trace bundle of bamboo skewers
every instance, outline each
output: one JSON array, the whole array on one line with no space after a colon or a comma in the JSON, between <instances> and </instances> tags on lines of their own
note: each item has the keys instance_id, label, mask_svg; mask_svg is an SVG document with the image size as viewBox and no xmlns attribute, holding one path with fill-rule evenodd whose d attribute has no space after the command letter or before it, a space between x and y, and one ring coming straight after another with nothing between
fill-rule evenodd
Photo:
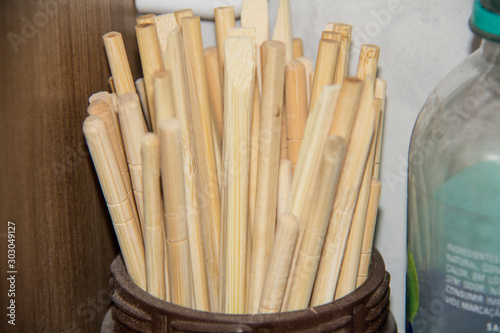
<instances>
[{"instance_id":1,"label":"bundle of bamboo skewers","mask_svg":"<svg viewBox=\"0 0 500 333\"><path fill-rule=\"evenodd\" d=\"M266 0L244 0L240 28L236 28L233 7L215 8L217 47L203 48L199 18L190 9L163 15L145 15L137 18L136 31L144 78L133 81L121 34L113 31L103 36L112 76L110 82L112 93L100 92L92 96L83 129L105 198L128 273L137 285L160 299L199 310L234 314L290 311L328 303L349 293L365 281L368 273L381 184L378 180L386 83L376 77L379 48L373 45L362 45L356 77L347 77L352 26L339 23L328 23L321 37L315 69L311 60L303 56L302 41L291 36L290 0L281 0L273 35L270 41Z\"/></svg>"}]
</instances>

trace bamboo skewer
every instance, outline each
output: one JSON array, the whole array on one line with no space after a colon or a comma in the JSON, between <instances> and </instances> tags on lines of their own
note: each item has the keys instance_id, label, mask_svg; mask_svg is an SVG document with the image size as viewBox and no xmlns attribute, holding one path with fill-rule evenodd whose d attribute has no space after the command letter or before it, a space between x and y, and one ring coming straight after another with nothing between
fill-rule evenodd
<instances>
[{"instance_id":1,"label":"bamboo skewer","mask_svg":"<svg viewBox=\"0 0 500 333\"><path fill-rule=\"evenodd\" d=\"M366 221L360 258L357 282L355 287L358 287L365 282L368 276L372 250L374 235L376 220L381 189L381 183L376 178L372 178L372 183L371 183L368 207L367 212L368 210Z\"/></svg>"},{"instance_id":2,"label":"bamboo skewer","mask_svg":"<svg viewBox=\"0 0 500 333\"><path fill-rule=\"evenodd\" d=\"M298 255L296 267L292 279L291 291L287 303L282 304L284 311L291 311L307 308L310 300L317 269L319 262L324 239L327 229L330 215L332 210L345 151L346 143L344 139L336 136L332 136L327 141L323 153L315 188L314 199L307 220L303 238Z\"/></svg>"},{"instance_id":3,"label":"bamboo skewer","mask_svg":"<svg viewBox=\"0 0 500 333\"><path fill-rule=\"evenodd\" d=\"M367 76L371 76L375 80L377 72L378 61L379 57L380 49L377 45L367 44L363 44L361 47L358 66L357 71L357 78L361 79L365 79ZM373 85L375 82L373 80Z\"/></svg>"},{"instance_id":4,"label":"bamboo skewer","mask_svg":"<svg viewBox=\"0 0 500 333\"><path fill-rule=\"evenodd\" d=\"M176 113L175 110L175 105L173 95L173 88L171 76L170 72L163 70L159 70L153 74L154 100L154 106L156 114L156 123L155 128L158 128L160 122L168 118L174 118Z\"/></svg>"},{"instance_id":5,"label":"bamboo skewer","mask_svg":"<svg viewBox=\"0 0 500 333\"><path fill-rule=\"evenodd\" d=\"M181 122L183 142L183 152L184 170L187 212L187 218L189 237L189 243L192 263L193 281L193 289L196 309L204 311L217 310L216 303L218 293L215 289L211 295L209 292L209 283L207 270L212 269L214 265L213 260L206 256L207 251L204 243L210 244L204 234L201 214L198 202L198 194L199 194L195 156L194 143L193 122L187 82L187 78L186 67L184 61L185 56L180 27L175 27L168 35L166 59L167 66L166 69L172 74L172 81L177 83L173 86L176 118ZM211 299L215 300L211 303Z\"/></svg>"},{"instance_id":6,"label":"bamboo skewer","mask_svg":"<svg viewBox=\"0 0 500 333\"><path fill-rule=\"evenodd\" d=\"M144 228L143 190L142 177L142 170L141 141L143 135L147 133L147 129L140 106L138 95L134 93L121 95L118 99L118 112L119 118L127 160L129 167L132 186L140 220L143 231Z\"/></svg>"},{"instance_id":7,"label":"bamboo skewer","mask_svg":"<svg viewBox=\"0 0 500 333\"><path fill-rule=\"evenodd\" d=\"M142 151L143 167L144 201L144 240L146 269L147 287L147 291L154 296L160 299L166 300L166 287L164 263L165 263L164 224L164 218L163 207L160 184L160 140L158 136L149 132L143 138L141 142Z\"/></svg>"},{"instance_id":8,"label":"bamboo skewer","mask_svg":"<svg viewBox=\"0 0 500 333\"><path fill-rule=\"evenodd\" d=\"M225 56L224 45L228 33L228 29L235 27L235 22L234 7L230 6L220 7L214 9L214 15L216 35L218 55L219 57L219 71L221 80L222 90L224 86L224 59Z\"/></svg>"},{"instance_id":9,"label":"bamboo skewer","mask_svg":"<svg viewBox=\"0 0 500 333\"><path fill-rule=\"evenodd\" d=\"M286 211L298 217L299 223L299 234L295 248L294 255L284 298L284 304L286 304L290 293L291 281L295 267L297 255L299 251L306 219L311 202L321 157L324 145L328 137L328 133L331 126L335 106L339 95L340 87L336 86L325 86L319 100L316 104L315 108L310 114L307 122L302 145L300 152L292 183L292 187L287 205Z\"/></svg>"},{"instance_id":10,"label":"bamboo skewer","mask_svg":"<svg viewBox=\"0 0 500 333\"><path fill-rule=\"evenodd\" d=\"M287 133L286 131L287 139L288 157L292 164L292 169L295 170L300 148L306 125L308 104L307 99L307 89L306 70L304 65L299 61L293 60L286 65L286 73L285 77L286 81L285 86L285 94L287 109L286 115L287 121Z\"/></svg>"},{"instance_id":11,"label":"bamboo skewer","mask_svg":"<svg viewBox=\"0 0 500 333\"><path fill-rule=\"evenodd\" d=\"M116 93L116 89L113 78L111 75L108 79L108 84L112 93Z\"/></svg>"},{"instance_id":12,"label":"bamboo skewer","mask_svg":"<svg viewBox=\"0 0 500 333\"><path fill-rule=\"evenodd\" d=\"M144 78L140 78L135 81L136 90L139 97L143 113L147 127L149 131L152 131L152 126L150 116L146 91L145 85Z\"/></svg>"},{"instance_id":13,"label":"bamboo skewer","mask_svg":"<svg viewBox=\"0 0 500 333\"><path fill-rule=\"evenodd\" d=\"M295 37L297 38L293 38L292 43L292 56L293 60L295 60L300 57L304 56L303 46L303 42L301 38Z\"/></svg>"},{"instance_id":14,"label":"bamboo skewer","mask_svg":"<svg viewBox=\"0 0 500 333\"><path fill-rule=\"evenodd\" d=\"M192 307L192 280L191 263L186 215L185 188L182 153L182 132L179 120L170 117L162 122L159 129L161 141L161 165L162 185L164 197L167 243L168 267L171 302L186 307Z\"/></svg>"},{"instance_id":15,"label":"bamboo skewer","mask_svg":"<svg viewBox=\"0 0 500 333\"><path fill-rule=\"evenodd\" d=\"M278 217L286 213L286 207L290 192L291 188L292 180L292 163L290 160L282 159L281 158L279 168L278 192L277 211L277 215Z\"/></svg>"},{"instance_id":16,"label":"bamboo skewer","mask_svg":"<svg viewBox=\"0 0 500 333\"><path fill-rule=\"evenodd\" d=\"M339 194L336 198L321 258L311 302L313 306L324 304L333 300L349 231L360 186L364 172L374 131L375 115L373 109L373 80L368 78L364 83L359 107L347 150L338 188Z\"/></svg>"},{"instance_id":17,"label":"bamboo skewer","mask_svg":"<svg viewBox=\"0 0 500 333\"><path fill-rule=\"evenodd\" d=\"M212 311L218 311L218 292L220 233L220 196L213 140L212 121L208 93L205 64L204 60L199 17L184 17L181 22L184 44L188 83L192 110L194 136L194 143L197 160L197 178L200 192L199 196L205 200L200 202L204 230L204 236L206 244L206 254L209 267L208 271L209 287L211 293Z\"/></svg>"},{"instance_id":18,"label":"bamboo skewer","mask_svg":"<svg viewBox=\"0 0 500 333\"><path fill-rule=\"evenodd\" d=\"M216 128L220 136L221 140L223 140L223 103L222 84L220 76L219 61L218 57L217 48L212 46L205 49L204 52L207 73L208 87L209 91L210 101L212 108L212 113Z\"/></svg>"},{"instance_id":19,"label":"bamboo skewer","mask_svg":"<svg viewBox=\"0 0 500 333\"><path fill-rule=\"evenodd\" d=\"M269 40L268 4L266 0L243 0L242 4L241 19L241 27L253 27L256 31L255 37L256 43L256 65L257 79L260 96L262 93L262 66L260 48L263 42Z\"/></svg>"},{"instance_id":20,"label":"bamboo skewer","mask_svg":"<svg viewBox=\"0 0 500 333\"><path fill-rule=\"evenodd\" d=\"M144 246L140 228L135 216L133 208L129 199L127 193L110 140L104 120L96 116L88 116L84 122L83 126L83 130L101 186L108 208L116 235L122 254L126 268L132 280L141 288L146 290L146 284Z\"/></svg>"},{"instance_id":21,"label":"bamboo skewer","mask_svg":"<svg viewBox=\"0 0 500 333\"><path fill-rule=\"evenodd\" d=\"M310 96L312 85L311 74L313 70L313 65L312 61L308 58L303 56L296 59L299 61L304 65L306 72L306 78L307 98L307 111L309 114Z\"/></svg>"},{"instance_id":22,"label":"bamboo skewer","mask_svg":"<svg viewBox=\"0 0 500 333\"><path fill-rule=\"evenodd\" d=\"M262 292L268 260L272 247L275 226L278 180L279 158L279 150L281 126L285 61L285 44L275 41L267 41L262 45L263 55L263 91L261 111L260 136L258 166L258 171L256 203L252 234L252 247L249 291L248 298L247 313L257 313Z\"/></svg>"},{"instance_id":23,"label":"bamboo skewer","mask_svg":"<svg viewBox=\"0 0 500 333\"><path fill-rule=\"evenodd\" d=\"M339 48L339 43L329 40L321 39L319 45L315 71L316 74L312 83L309 109L313 110L316 102L324 86L333 84L337 59Z\"/></svg>"},{"instance_id":24,"label":"bamboo skewer","mask_svg":"<svg viewBox=\"0 0 500 333\"><path fill-rule=\"evenodd\" d=\"M285 64L293 59L292 54L293 42L291 14L290 0L280 0L277 16L272 38L274 40L280 41L284 43L286 48L285 59Z\"/></svg>"},{"instance_id":25,"label":"bamboo skewer","mask_svg":"<svg viewBox=\"0 0 500 333\"><path fill-rule=\"evenodd\" d=\"M178 26L174 13L165 14L156 16L154 21L155 25L160 48L160 52L163 66L165 68L167 67L166 60L166 53L168 37L169 32Z\"/></svg>"},{"instance_id":26,"label":"bamboo skewer","mask_svg":"<svg viewBox=\"0 0 500 333\"><path fill-rule=\"evenodd\" d=\"M125 49L122 36L119 32L113 32L106 33L103 37L105 47L117 95L122 95L122 94L135 92L135 87L131 72L129 63Z\"/></svg>"},{"instance_id":27,"label":"bamboo skewer","mask_svg":"<svg viewBox=\"0 0 500 333\"><path fill-rule=\"evenodd\" d=\"M375 85L375 92L374 97L381 100L381 109L379 125L377 132L377 139L374 165L373 176L378 179L380 172L381 152L382 138L384 126L385 110L385 104L387 84L384 80L377 78Z\"/></svg>"},{"instance_id":28,"label":"bamboo skewer","mask_svg":"<svg viewBox=\"0 0 500 333\"><path fill-rule=\"evenodd\" d=\"M184 9L180 10L174 11L174 15L178 26L181 26L181 22L184 17L190 17L194 15L192 9Z\"/></svg>"},{"instance_id":29,"label":"bamboo skewer","mask_svg":"<svg viewBox=\"0 0 500 333\"><path fill-rule=\"evenodd\" d=\"M148 103L148 105L152 127L154 132L158 131L156 128L157 123L156 118L156 112L154 106L154 90L153 77L154 73L162 68L161 53L155 26L156 25L148 23L146 24L140 24L136 26L136 32L139 50L142 66Z\"/></svg>"},{"instance_id":30,"label":"bamboo skewer","mask_svg":"<svg viewBox=\"0 0 500 333\"><path fill-rule=\"evenodd\" d=\"M250 156L249 148L250 143L253 102L255 64L254 55L254 43L250 37L229 37L225 43L225 89L224 94L225 118L224 163L224 184L222 198L223 214L221 248L221 309L224 313L237 314L245 314L246 298L246 253L248 206L248 187Z\"/></svg>"},{"instance_id":31,"label":"bamboo skewer","mask_svg":"<svg viewBox=\"0 0 500 333\"><path fill-rule=\"evenodd\" d=\"M347 242L338 282L335 294L335 299L340 298L352 292L356 287L357 274L359 265L360 254L361 250L366 217L373 171L375 154L377 141L376 141L380 115L381 101L376 99L374 102L375 124L375 131L367 161L353 216L352 223Z\"/></svg>"},{"instance_id":32,"label":"bamboo skewer","mask_svg":"<svg viewBox=\"0 0 500 333\"><path fill-rule=\"evenodd\" d=\"M327 26L327 30L331 30L341 34L341 41L337 63L337 65L334 82L336 84L342 84L343 80L348 74L349 57L352 31L353 27L351 25L343 23L328 23Z\"/></svg>"},{"instance_id":33,"label":"bamboo skewer","mask_svg":"<svg viewBox=\"0 0 500 333\"><path fill-rule=\"evenodd\" d=\"M274 313L279 312L281 307L290 265L292 260L293 252L299 228L297 218L291 214L284 214L279 217L278 222L275 241L273 247L269 262L269 269L266 275L261 301L260 299L259 313Z\"/></svg>"}]
</instances>

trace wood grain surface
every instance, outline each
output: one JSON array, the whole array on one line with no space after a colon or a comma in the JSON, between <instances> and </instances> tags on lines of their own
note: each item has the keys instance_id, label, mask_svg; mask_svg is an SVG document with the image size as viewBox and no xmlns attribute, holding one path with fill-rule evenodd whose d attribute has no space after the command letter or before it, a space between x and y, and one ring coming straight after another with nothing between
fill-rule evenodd
<instances>
[{"instance_id":1,"label":"wood grain surface","mask_svg":"<svg viewBox=\"0 0 500 333\"><path fill-rule=\"evenodd\" d=\"M108 285L110 263L118 251L109 216L82 133L82 124L86 115L87 99L92 93L108 89L109 70L102 39L102 34L113 30L120 31L123 35L134 78L138 78L139 64L134 29L136 12L132 0L86 0L82 1L52 0L33 1L23 0L3 0L0 4L0 106L0 219L0 291L1 308L0 332L98 332L105 313L109 306ZM6 277L7 241L7 221L16 222L16 327L9 325L5 319L8 287Z\"/></svg>"}]
</instances>

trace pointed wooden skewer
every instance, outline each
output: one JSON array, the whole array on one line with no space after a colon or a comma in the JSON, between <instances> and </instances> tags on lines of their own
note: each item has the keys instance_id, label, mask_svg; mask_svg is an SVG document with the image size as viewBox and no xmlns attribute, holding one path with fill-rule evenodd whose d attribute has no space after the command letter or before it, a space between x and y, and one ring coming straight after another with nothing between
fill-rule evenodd
<instances>
[{"instance_id":1,"label":"pointed wooden skewer","mask_svg":"<svg viewBox=\"0 0 500 333\"><path fill-rule=\"evenodd\" d=\"M214 15L216 35L218 55L219 57L219 71L221 80L222 90L224 86L224 70L223 72L224 64L224 58L225 54L224 49L224 44L227 37L228 29L235 27L235 22L234 7L230 6L223 7L219 7L214 9Z\"/></svg>"},{"instance_id":2,"label":"pointed wooden skewer","mask_svg":"<svg viewBox=\"0 0 500 333\"><path fill-rule=\"evenodd\" d=\"M293 45L292 24L291 15L290 0L280 0L272 39L283 42L286 47L286 53L285 64L293 59L292 52Z\"/></svg>"},{"instance_id":3,"label":"pointed wooden skewer","mask_svg":"<svg viewBox=\"0 0 500 333\"><path fill-rule=\"evenodd\" d=\"M167 66L165 60L168 36L169 32L178 26L174 13L169 13L165 14L156 16L154 21L155 25L160 48L160 52L163 66L165 69Z\"/></svg>"},{"instance_id":4,"label":"pointed wooden skewer","mask_svg":"<svg viewBox=\"0 0 500 333\"><path fill-rule=\"evenodd\" d=\"M84 122L83 126L83 130L101 186L109 211L115 232L128 273L134 282L141 288L147 290L144 250L144 245L138 221L137 221L124 184L105 124L103 120L97 116L88 116Z\"/></svg>"},{"instance_id":5,"label":"pointed wooden skewer","mask_svg":"<svg viewBox=\"0 0 500 333\"><path fill-rule=\"evenodd\" d=\"M285 56L285 44L275 41L268 41L263 44L263 90L261 114L258 172L255 214L252 233L252 250L247 312L257 314L268 262L272 246L275 226L278 182L279 158L279 151L284 84Z\"/></svg>"},{"instance_id":6,"label":"pointed wooden skewer","mask_svg":"<svg viewBox=\"0 0 500 333\"><path fill-rule=\"evenodd\" d=\"M134 195L142 228L144 230L144 225L143 221L144 215L143 205L144 203L143 196L142 173L142 164L141 147L140 147L142 136L147 133L147 128L142 113L139 100L138 95L134 93L122 95L118 97L118 112L119 118L127 160L129 167Z\"/></svg>"},{"instance_id":7,"label":"pointed wooden skewer","mask_svg":"<svg viewBox=\"0 0 500 333\"><path fill-rule=\"evenodd\" d=\"M193 16L193 10L191 9L184 9L180 10L174 11L174 15L178 26L182 26L181 25L182 18L187 17Z\"/></svg>"},{"instance_id":8,"label":"pointed wooden skewer","mask_svg":"<svg viewBox=\"0 0 500 333\"><path fill-rule=\"evenodd\" d=\"M166 59L167 66L166 69L171 73L173 82L177 82L173 86L176 118L181 122L183 143L183 151L184 171L186 194L187 218L190 250L192 263L193 281L193 289L196 309L204 311L215 311L216 307L212 308L211 299L217 300L218 293L216 289L212 295L209 292L209 284L207 274L207 269L214 267L212 258L207 258L205 244L209 242L204 234L198 198L199 193L195 157L193 125L193 120L187 84L187 75L184 61L185 56L180 27L175 27L168 35Z\"/></svg>"},{"instance_id":9,"label":"pointed wooden skewer","mask_svg":"<svg viewBox=\"0 0 500 333\"><path fill-rule=\"evenodd\" d=\"M299 61L293 60L287 64L286 69L285 97L287 108L286 116L287 118L287 139L288 159L291 161L293 170L295 169L306 124L308 104L307 99L307 89L306 70L303 64Z\"/></svg>"},{"instance_id":10,"label":"pointed wooden skewer","mask_svg":"<svg viewBox=\"0 0 500 333\"><path fill-rule=\"evenodd\" d=\"M281 158L279 168L278 193L277 212L277 216L281 216L281 215L285 214L287 202L289 197L292 181L292 163L290 160L282 159Z\"/></svg>"},{"instance_id":11,"label":"pointed wooden skewer","mask_svg":"<svg viewBox=\"0 0 500 333\"><path fill-rule=\"evenodd\" d=\"M368 208L368 213L367 215L361 253L357 280L356 287L358 287L365 282L368 276L372 250L376 220L381 189L381 183L377 179L373 178L371 184Z\"/></svg>"},{"instance_id":12,"label":"pointed wooden skewer","mask_svg":"<svg viewBox=\"0 0 500 333\"><path fill-rule=\"evenodd\" d=\"M316 178L318 173L321 156L331 125L333 117L335 105L337 104L340 88L339 86L325 86L319 100L316 104L315 108L310 114L306 126L299 156L292 183L292 187L287 205L286 212L291 213L299 218L299 234L294 252L294 256L287 284L287 287L284 298L285 305L290 294L291 280L295 267L296 260L305 227L306 219L310 207L312 203L312 199Z\"/></svg>"},{"instance_id":13,"label":"pointed wooden skewer","mask_svg":"<svg viewBox=\"0 0 500 333\"><path fill-rule=\"evenodd\" d=\"M146 91L145 85L144 78L140 78L135 81L135 84L137 92L137 93L139 97L143 113L146 123L147 127L149 131L152 131L152 127L149 110Z\"/></svg>"},{"instance_id":14,"label":"pointed wooden skewer","mask_svg":"<svg viewBox=\"0 0 500 333\"><path fill-rule=\"evenodd\" d=\"M309 110L313 110L316 102L324 86L333 84L337 59L339 48L339 43L329 40L321 39L319 45L315 71L316 74L313 81L312 85L310 101Z\"/></svg>"},{"instance_id":15,"label":"pointed wooden skewer","mask_svg":"<svg viewBox=\"0 0 500 333\"><path fill-rule=\"evenodd\" d=\"M219 60L218 57L217 48L213 46L208 47L204 50L204 54L207 72L208 86L210 98L210 102L212 107L212 113L216 128L220 136L221 140L223 140L223 103L222 84L220 76Z\"/></svg>"},{"instance_id":16,"label":"pointed wooden skewer","mask_svg":"<svg viewBox=\"0 0 500 333\"><path fill-rule=\"evenodd\" d=\"M256 41L256 55L257 79L260 96L262 93L262 66L260 48L263 42L269 40L269 31L268 8L268 4L267 0L243 0L242 4L241 19L241 27L251 27L256 29L256 33L255 37Z\"/></svg>"},{"instance_id":17,"label":"pointed wooden skewer","mask_svg":"<svg viewBox=\"0 0 500 333\"><path fill-rule=\"evenodd\" d=\"M367 161L352 220L352 223L347 242L338 282L335 294L335 299L338 299L352 292L356 287L357 275L364 231L371 184L374 165L374 161L377 141L376 141L380 115L381 101L376 99L374 102L375 124L375 131Z\"/></svg>"},{"instance_id":18,"label":"pointed wooden skewer","mask_svg":"<svg viewBox=\"0 0 500 333\"><path fill-rule=\"evenodd\" d=\"M291 214L284 214L279 217L277 227L276 236L269 262L269 268L267 272L259 308L259 313L275 313L280 311L288 274L292 259L295 243L298 233L298 221L296 217Z\"/></svg>"},{"instance_id":19,"label":"pointed wooden skewer","mask_svg":"<svg viewBox=\"0 0 500 333\"><path fill-rule=\"evenodd\" d=\"M293 38L293 42L292 47L293 47L292 54L293 60L295 60L300 57L304 56L303 46L303 42L301 38L295 37L297 38Z\"/></svg>"},{"instance_id":20,"label":"pointed wooden skewer","mask_svg":"<svg viewBox=\"0 0 500 333\"><path fill-rule=\"evenodd\" d=\"M129 63L125 49L122 36L119 32L112 32L106 33L103 37L105 47L117 95L135 92L135 87Z\"/></svg>"},{"instance_id":21,"label":"pointed wooden skewer","mask_svg":"<svg viewBox=\"0 0 500 333\"><path fill-rule=\"evenodd\" d=\"M194 135L194 143L197 161L196 172L199 188L199 197L206 201L200 203L204 228L204 237L207 244L206 253L208 264L209 289L211 293L212 311L218 312L218 300L219 277L220 221L220 196L213 140L212 120L208 95L206 72L201 35L200 17L184 17L181 22L187 72L187 80L189 89L192 111Z\"/></svg>"},{"instance_id":22,"label":"pointed wooden skewer","mask_svg":"<svg viewBox=\"0 0 500 333\"><path fill-rule=\"evenodd\" d=\"M325 145L319 170L319 174L316 181L314 199L307 220L303 238L298 255L297 262L292 281L290 296L286 304L282 307L284 311L290 311L303 309L308 306L311 296L314 282L324 240L337 189L338 182L346 147L346 143L344 139L336 136L331 136L327 141Z\"/></svg>"},{"instance_id":23,"label":"pointed wooden skewer","mask_svg":"<svg viewBox=\"0 0 500 333\"><path fill-rule=\"evenodd\" d=\"M160 48L155 25L148 23L146 24L140 24L136 26L136 32L139 50L143 72L150 116L153 131L156 132L156 127L157 123L156 118L156 112L154 106L154 90L153 77L154 73L162 68L162 64Z\"/></svg>"},{"instance_id":24,"label":"pointed wooden skewer","mask_svg":"<svg viewBox=\"0 0 500 333\"><path fill-rule=\"evenodd\" d=\"M369 78L364 83L362 94L351 137L348 146L345 159L340 178L338 190L339 195L335 198L334 206L327 234L324 245L311 302L312 306L324 304L333 300L341 265L354 211L372 140L374 131L375 116L373 108L373 79Z\"/></svg>"},{"instance_id":25,"label":"pointed wooden skewer","mask_svg":"<svg viewBox=\"0 0 500 333\"><path fill-rule=\"evenodd\" d=\"M223 213L221 247L221 297L222 309L223 313L238 314L245 314L246 298L246 253L248 206L248 187L250 156L249 148L253 102L255 64L254 55L254 43L250 37L228 37L225 43L225 89L224 93L225 119L224 164L224 184L222 198Z\"/></svg>"},{"instance_id":26,"label":"pointed wooden skewer","mask_svg":"<svg viewBox=\"0 0 500 333\"><path fill-rule=\"evenodd\" d=\"M186 219L185 189L182 154L182 133L181 126L178 120L174 118L164 119L159 128L161 143L161 175L164 200L167 242L168 267L170 290L170 299L172 303L187 307L192 307L192 277L187 224Z\"/></svg>"},{"instance_id":27,"label":"pointed wooden skewer","mask_svg":"<svg viewBox=\"0 0 500 333\"><path fill-rule=\"evenodd\" d=\"M307 100L307 113L309 113L310 97L312 83L311 78L311 74L313 70L313 62L308 58L303 56L296 59L296 60L301 62L305 67L306 72L306 76Z\"/></svg>"},{"instance_id":28,"label":"pointed wooden skewer","mask_svg":"<svg viewBox=\"0 0 500 333\"><path fill-rule=\"evenodd\" d=\"M144 238L146 269L147 285L147 291L154 296L162 300L166 300L166 292L165 271L164 266L165 260L164 227L164 219L163 206L160 181L160 140L158 136L152 133L148 133L143 138L141 144L142 149L143 169L144 201Z\"/></svg>"},{"instance_id":29,"label":"pointed wooden skewer","mask_svg":"<svg viewBox=\"0 0 500 333\"><path fill-rule=\"evenodd\" d=\"M380 116L379 127L377 131L377 140L374 165L373 176L378 179L380 173L381 151L383 130L384 128L385 108L385 104L387 84L384 80L377 78L375 85L375 92L374 97L381 100L381 112Z\"/></svg>"}]
</instances>

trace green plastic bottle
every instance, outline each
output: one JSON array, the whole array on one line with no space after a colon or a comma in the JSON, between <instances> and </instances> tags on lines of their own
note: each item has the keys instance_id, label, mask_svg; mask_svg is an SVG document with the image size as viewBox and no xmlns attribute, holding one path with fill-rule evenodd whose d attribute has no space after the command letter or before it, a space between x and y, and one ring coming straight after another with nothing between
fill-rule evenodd
<instances>
[{"instance_id":1,"label":"green plastic bottle","mask_svg":"<svg viewBox=\"0 0 500 333\"><path fill-rule=\"evenodd\" d=\"M470 56L443 79L428 99L417 120L410 144L408 183L408 233L407 332L426 333L473 332L500 332L500 0L475 0L469 27L483 39L482 47Z\"/></svg>"}]
</instances>

